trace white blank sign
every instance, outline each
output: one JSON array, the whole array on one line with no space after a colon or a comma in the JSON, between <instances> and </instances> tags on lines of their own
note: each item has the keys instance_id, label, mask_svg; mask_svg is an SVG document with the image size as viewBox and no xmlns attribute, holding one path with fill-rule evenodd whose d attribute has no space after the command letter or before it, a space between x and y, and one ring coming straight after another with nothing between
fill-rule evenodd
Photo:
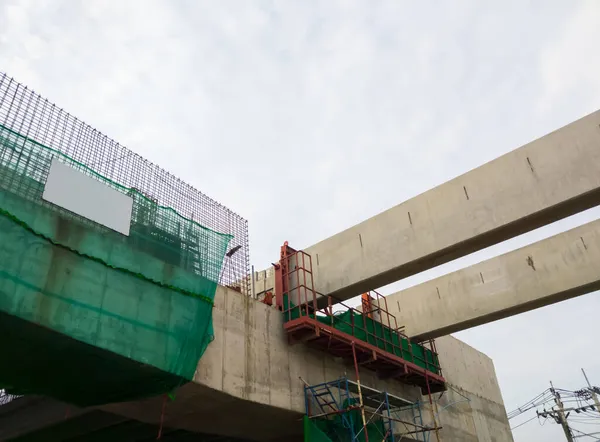
<instances>
[{"instance_id":1,"label":"white blank sign","mask_svg":"<svg viewBox=\"0 0 600 442\"><path fill-rule=\"evenodd\" d=\"M123 234L129 236L133 202L132 198L85 174L53 158L43 194L43 199L79 215Z\"/></svg>"}]
</instances>

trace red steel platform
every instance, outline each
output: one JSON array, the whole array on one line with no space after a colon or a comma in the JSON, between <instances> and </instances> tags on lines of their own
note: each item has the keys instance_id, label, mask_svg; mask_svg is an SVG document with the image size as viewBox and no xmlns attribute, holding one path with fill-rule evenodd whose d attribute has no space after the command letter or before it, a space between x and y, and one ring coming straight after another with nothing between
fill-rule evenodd
<instances>
[{"instance_id":1,"label":"red steel platform","mask_svg":"<svg viewBox=\"0 0 600 442\"><path fill-rule=\"evenodd\" d=\"M353 345L358 365L376 372L380 378L397 380L407 384L419 386L424 394L446 391L444 378L395 355L307 316L303 316L284 323L284 328L288 334L291 343L303 342L311 347L319 349L346 360L350 363L354 362Z\"/></svg>"},{"instance_id":2,"label":"red steel platform","mask_svg":"<svg viewBox=\"0 0 600 442\"><path fill-rule=\"evenodd\" d=\"M398 327L395 316L389 313L387 306L387 300L376 292L377 299L372 298L369 293L363 295L361 311L325 296L317 294L314 288L312 266L312 258L306 252L293 250L286 242L281 249L280 262L275 267L275 281L276 305L285 315L284 328L291 344L301 342L346 360L350 363L375 371L380 378L395 379L409 385L419 386L424 394L446 391L446 386L438 360L434 340L429 341L430 349L431 359L413 354L413 346L403 347L401 343L409 339L403 333L403 327ZM345 323L346 331L333 327L335 317L339 324L340 318L334 312L334 308L341 308L350 313L351 320ZM379 334L373 333L366 324L367 317L373 326L375 320L380 330ZM331 326L315 318L332 317ZM360 314L361 321L354 323L355 312ZM320 308L323 303L325 299L328 306ZM356 334L359 330L367 339Z\"/></svg>"}]
</instances>

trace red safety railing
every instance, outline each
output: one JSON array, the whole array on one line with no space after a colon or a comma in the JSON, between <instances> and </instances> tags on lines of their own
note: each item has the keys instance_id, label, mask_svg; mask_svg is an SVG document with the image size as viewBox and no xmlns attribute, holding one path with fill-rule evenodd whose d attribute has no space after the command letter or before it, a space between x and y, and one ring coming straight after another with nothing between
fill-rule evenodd
<instances>
[{"instance_id":1,"label":"red safety railing","mask_svg":"<svg viewBox=\"0 0 600 442\"><path fill-rule=\"evenodd\" d=\"M328 349L332 348L334 338L333 331L343 333L355 341L362 341L413 364L441 377L441 369L433 340L418 344L423 348L422 355L415 354L413 347L417 343L412 343L404 331L404 327L399 327L395 316L389 312L386 298L375 291L363 295L362 311L337 300L332 297L318 294L314 288L311 256L305 252L292 249L286 242L281 249L280 262L275 267L275 283L276 305L283 312L286 323L296 323L302 318L303 322L310 323L314 329L314 333L306 335L306 329L293 328L297 333L288 333L289 342L314 340L321 335L320 326L327 326L332 330L326 330L329 337ZM427 348L431 353L431 361L427 356Z\"/></svg>"},{"instance_id":2,"label":"red safety railing","mask_svg":"<svg viewBox=\"0 0 600 442\"><path fill-rule=\"evenodd\" d=\"M284 313L285 320L290 320L293 314L297 317L314 315L318 310L316 293L314 286L312 268L312 257L303 251L297 251L289 247L286 241L281 249L281 254L280 263L275 266L275 280L276 304Z\"/></svg>"}]
</instances>

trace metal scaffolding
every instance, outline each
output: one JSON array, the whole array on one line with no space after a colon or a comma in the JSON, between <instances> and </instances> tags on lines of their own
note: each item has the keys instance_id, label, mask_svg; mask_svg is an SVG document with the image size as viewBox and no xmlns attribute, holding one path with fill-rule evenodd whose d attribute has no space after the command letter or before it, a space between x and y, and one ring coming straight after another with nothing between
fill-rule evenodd
<instances>
[{"instance_id":1,"label":"metal scaffolding","mask_svg":"<svg viewBox=\"0 0 600 442\"><path fill-rule=\"evenodd\" d=\"M376 300L369 293L362 296L362 311L347 306L330 296L318 295L314 288L311 256L304 252L292 249L286 242L281 248L280 261L275 267L275 290L276 306L284 315L284 327L290 344L303 343L326 352L333 357L341 358L354 367L355 381L350 380L346 377L316 385L305 384L306 417L305 422L305 441L369 441L369 436L375 440L394 442L410 437L414 440L427 441L432 430L439 442L439 429L435 403L431 394L445 391L446 387L433 340L423 343L412 342L398 325L394 316L389 313L386 299L375 292ZM431 415L431 425L424 425L420 401L410 401L361 384L359 366L374 371L380 378L394 380L420 388L422 395L427 397L427 406Z\"/></svg>"},{"instance_id":2,"label":"metal scaffolding","mask_svg":"<svg viewBox=\"0 0 600 442\"><path fill-rule=\"evenodd\" d=\"M314 289L311 257L306 252L293 250L286 242L282 248L280 262L275 268L275 287L277 307L284 313L284 328L291 344L301 342L327 352L333 356L342 358L350 362L354 359L358 365L376 372L383 378L398 380L406 384L420 386L423 395L444 391L446 388L433 339L422 344L413 342L402 332L402 327L398 327L395 317L387 310L385 298L373 291L377 298L368 312L361 312L336 300L329 296L318 295Z\"/></svg>"},{"instance_id":3,"label":"metal scaffolding","mask_svg":"<svg viewBox=\"0 0 600 442\"><path fill-rule=\"evenodd\" d=\"M429 426L424 424L422 412L423 403L419 401L411 401L386 392L367 387L346 377L342 377L331 381L314 385L305 385L304 389L305 399L306 415L317 428L324 433L333 441L346 442L375 440L379 441L398 442L407 437L424 442L428 442L432 431L436 431L438 427Z\"/></svg>"}]
</instances>

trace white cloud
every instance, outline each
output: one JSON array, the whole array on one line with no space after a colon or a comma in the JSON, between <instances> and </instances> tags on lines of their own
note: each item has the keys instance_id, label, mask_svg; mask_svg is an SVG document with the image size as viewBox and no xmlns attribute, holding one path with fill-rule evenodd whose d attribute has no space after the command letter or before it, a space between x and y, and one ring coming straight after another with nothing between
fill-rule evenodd
<instances>
[{"instance_id":1,"label":"white cloud","mask_svg":"<svg viewBox=\"0 0 600 442\"><path fill-rule=\"evenodd\" d=\"M593 1L582 1L579 8L567 21L563 27L557 29L555 43L543 49L541 60L541 77L545 92L538 106L538 111L543 114L548 115L555 113L558 106L573 111L578 105L579 109L593 111L599 107L600 99L600 85L598 81L600 74L600 57L598 53L598 29L600 29L600 3Z\"/></svg>"}]
</instances>

